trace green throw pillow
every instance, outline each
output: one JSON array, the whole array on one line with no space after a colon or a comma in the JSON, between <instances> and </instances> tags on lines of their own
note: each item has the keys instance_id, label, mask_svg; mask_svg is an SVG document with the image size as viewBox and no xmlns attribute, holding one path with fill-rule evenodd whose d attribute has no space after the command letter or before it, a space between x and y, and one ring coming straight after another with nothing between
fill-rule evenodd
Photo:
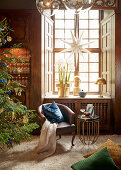
<instances>
[{"instance_id":1,"label":"green throw pillow","mask_svg":"<svg viewBox=\"0 0 121 170\"><path fill-rule=\"evenodd\" d=\"M119 170L119 169L116 165L111 157L109 152L108 151L106 147L105 147L87 158L72 165L71 168L74 170Z\"/></svg>"}]
</instances>

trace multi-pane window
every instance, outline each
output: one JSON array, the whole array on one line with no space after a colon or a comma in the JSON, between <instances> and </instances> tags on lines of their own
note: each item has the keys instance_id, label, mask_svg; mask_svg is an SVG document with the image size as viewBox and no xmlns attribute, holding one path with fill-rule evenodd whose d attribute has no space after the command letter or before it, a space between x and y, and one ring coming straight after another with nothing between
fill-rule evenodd
<instances>
[{"instance_id":1,"label":"multi-pane window","mask_svg":"<svg viewBox=\"0 0 121 170\"><path fill-rule=\"evenodd\" d=\"M83 12L78 15L69 10L59 10L57 14L55 15L54 36L54 88L54 92L58 91L57 90L56 88L56 84L58 81L58 68L57 70L58 63L62 63L60 62L65 59L67 61L72 65L75 66L74 54L70 56L71 52L61 53L61 51L67 48L69 48L69 45L60 40L63 40L67 42L72 42L72 39L71 32L79 38L81 34L82 35L83 41L82 43L86 43L91 42L83 47L89 50L90 52L91 53L87 53L79 54L78 70L81 81L80 88L87 92L97 92L99 91L98 86L94 84L94 83L99 76L99 54L100 50L99 45L99 11L97 10L92 10L85 12ZM73 68L72 71L70 81L72 85L71 87L71 91L73 91L74 74L75 70Z\"/></svg>"}]
</instances>

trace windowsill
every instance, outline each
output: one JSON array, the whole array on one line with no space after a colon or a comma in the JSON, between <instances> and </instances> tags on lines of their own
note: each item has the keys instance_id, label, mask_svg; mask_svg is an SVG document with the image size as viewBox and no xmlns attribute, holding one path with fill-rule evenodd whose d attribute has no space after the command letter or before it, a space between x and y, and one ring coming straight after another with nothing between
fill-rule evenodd
<instances>
[{"instance_id":1,"label":"windowsill","mask_svg":"<svg viewBox=\"0 0 121 170\"><path fill-rule=\"evenodd\" d=\"M100 95L86 95L86 97L82 98L84 97L77 96L69 95L69 97L60 97L57 95L49 95L44 97L46 98L44 99L111 99L111 97L105 96L101 97L103 98L97 97Z\"/></svg>"}]
</instances>

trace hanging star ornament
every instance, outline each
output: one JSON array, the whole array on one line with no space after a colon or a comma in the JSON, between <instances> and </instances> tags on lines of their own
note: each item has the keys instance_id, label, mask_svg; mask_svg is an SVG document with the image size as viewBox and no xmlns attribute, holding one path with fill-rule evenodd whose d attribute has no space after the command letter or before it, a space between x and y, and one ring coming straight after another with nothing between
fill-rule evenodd
<instances>
[{"instance_id":1,"label":"hanging star ornament","mask_svg":"<svg viewBox=\"0 0 121 170\"><path fill-rule=\"evenodd\" d=\"M95 41L84 43L83 42L83 37L82 39L83 34L83 32L79 38L76 38L71 31L72 41L73 42L68 42L62 39L60 40L62 41L66 44L70 45L69 46L69 48L67 48L64 50L60 52L65 52L63 53L67 52L71 52L70 56L72 56L74 54L77 56L79 54L83 55L84 51L86 53L92 53L85 48L84 47L84 46L92 43Z\"/></svg>"}]
</instances>

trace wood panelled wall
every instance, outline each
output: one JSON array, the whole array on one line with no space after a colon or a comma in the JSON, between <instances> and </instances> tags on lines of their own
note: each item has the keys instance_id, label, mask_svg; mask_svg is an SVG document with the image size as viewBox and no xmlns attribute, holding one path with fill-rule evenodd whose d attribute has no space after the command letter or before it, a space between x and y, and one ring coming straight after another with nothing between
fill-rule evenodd
<instances>
[{"instance_id":1,"label":"wood panelled wall","mask_svg":"<svg viewBox=\"0 0 121 170\"><path fill-rule=\"evenodd\" d=\"M28 102L29 108L36 109L37 109L38 105L42 102L41 89L41 17L38 11L36 10L0 10L0 19L3 19L1 18L6 17L10 26L12 27L14 31L12 34L13 40L11 44L18 43L22 43L22 46L30 51L31 61L31 70L30 79L29 96L29 100Z\"/></svg>"},{"instance_id":2,"label":"wood panelled wall","mask_svg":"<svg viewBox=\"0 0 121 170\"><path fill-rule=\"evenodd\" d=\"M121 10L119 11L115 11L115 31L116 29L115 34L115 110L114 114L115 122L115 132L121 134Z\"/></svg>"}]
</instances>

